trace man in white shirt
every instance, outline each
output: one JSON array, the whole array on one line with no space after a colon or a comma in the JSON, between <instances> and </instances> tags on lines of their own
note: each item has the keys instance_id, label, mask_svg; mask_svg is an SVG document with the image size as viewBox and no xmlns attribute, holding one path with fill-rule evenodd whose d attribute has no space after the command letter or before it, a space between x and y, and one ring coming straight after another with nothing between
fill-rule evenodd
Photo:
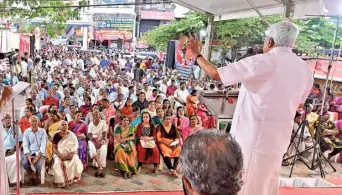
<instances>
[{"instance_id":1,"label":"man in white shirt","mask_svg":"<svg viewBox=\"0 0 342 195\"><path fill-rule=\"evenodd\" d=\"M185 106L186 104L186 99L189 94L188 89L187 91L186 86L184 82L181 82L180 84L180 88L176 90L174 94L175 106L174 108L176 109L180 106Z\"/></svg>"},{"instance_id":2,"label":"man in white shirt","mask_svg":"<svg viewBox=\"0 0 342 195\"><path fill-rule=\"evenodd\" d=\"M28 66L27 62L26 62L24 57L21 57L20 65L21 71L21 76L23 79L27 79L28 77Z\"/></svg>"},{"instance_id":3,"label":"man in white shirt","mask_svg":"<svg viewBox=\"0 0 342 195\"><path fill-rule=\"evenodd\" d=\"M298 106L302 106L310 93L313 83L313 78L312 73L307 64L292 52L293 47L297 38L299 31L296 25L288 21L283 21L270 26L264 41L264 53L246 58L221 68L214 66L201 55L198 49L200 44L192 38L187 39L187 47L192 53L194 58L203 70L213 79L222 81L223 85L228 86L237 83L242 83L230 133L232 134L240 145L244 156L244 173L242 173L243 185L239 195L277 195L279 190L279 174L283 155L286 151L290 141L296 111Z\"/></svg>"},{"instance_id":4,"label":"man in white shirt","mask_svg":"<svg viewBox=\"0 0 342 195\"><path fill-rule=\"evenodd\" d=\"M89 139L88 143L89 149L90 158L93 159L93 166L99 167L98 168L98 172L99 176L104 177L104 175L102 171L105 166L106 168L106 161L108 146L107 134L107 130L108 128L105 120L100 120L100 113L99 111L96 111L92 112L93 121L88 125L88 133L87 135Z\"/></svg>"}]
</instances>

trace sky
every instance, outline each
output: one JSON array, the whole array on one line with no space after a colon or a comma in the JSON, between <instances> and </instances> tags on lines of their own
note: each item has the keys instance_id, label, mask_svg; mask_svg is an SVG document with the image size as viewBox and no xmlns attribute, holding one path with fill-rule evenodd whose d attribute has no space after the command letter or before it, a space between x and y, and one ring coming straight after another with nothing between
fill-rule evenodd
<instances>
[{"instance_id":1,"label":"sky","mask_svg":"<svg viewBox=\"0 0 342 195\"><path fill-rule=\"evenodd\" d=\"M177 18L184 16L184 14L190 11L190 10L180 5L176 4L176 7L174 11L176 19Z\"/></svg>"}]
</instances>

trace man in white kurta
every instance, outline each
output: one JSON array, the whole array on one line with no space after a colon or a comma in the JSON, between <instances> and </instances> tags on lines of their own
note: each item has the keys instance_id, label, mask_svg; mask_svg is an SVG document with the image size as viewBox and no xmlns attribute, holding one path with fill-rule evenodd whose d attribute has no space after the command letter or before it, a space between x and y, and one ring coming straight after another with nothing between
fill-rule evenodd
<instances>
[{"instance_id":1,"label":"man in white kurta","mask_svg":"<svg viewBox=\"0 0 342 195\"><path fill-rule=\"evenodd\" d=\"M100 120L100 112L98 111L94 111L93 113L92 111L93 120L88 126L88 136L90 140L88 142L90 158L93 159L93 166L100 167L98 168L102 170L105 166L106 168L106 160L108 148L108 141L106 136L107 134L108 127L105 120ZM101 143L101 146L97 149L94 143L97 142Z\"/></svg>"},{"instance_id":2,"label":"man in white kurta","mask_svg":"<svg viewBox=\"0 0 342 195\"><path fill-rule=\"evenodd\" d=\"M308 65L292 52L292 48L298 35L298 28L290 22L281 22L270 26L264 44L264 54L256 55L231 64L221 68L217 68L211 64L198 53L198 44L194 39L190 38L187 48L193 51L194 57L207 74L217 80L221 80L225 86L241 82L242 84L234 116L231 133L240 144L244 155L244 171L242 174L244 183L239 195L278 195L279 173L281 168L282 156L286 151L290 141L295 113L299 105L304 102L309 94L313 84L313 77Z\"/></svg>"}]
</instances>

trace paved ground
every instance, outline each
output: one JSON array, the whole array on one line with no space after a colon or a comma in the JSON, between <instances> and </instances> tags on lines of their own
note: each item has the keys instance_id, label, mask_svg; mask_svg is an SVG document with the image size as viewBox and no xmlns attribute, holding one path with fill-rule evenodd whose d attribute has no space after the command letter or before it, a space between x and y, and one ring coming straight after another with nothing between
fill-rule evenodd
<instances>
[{"instance_id":1,"label":"paved ground","mask_svg":"<svg viewBox=\"0 0 342 195\"><path fill-rule=\"evenodd\" d=\"M152 174L152 167L145 166L140 175L135 176L130 180L125 180L121 178L119 172L114 170L113 161L107 161L108 166L105 170L106 176L105 178L98 178L94 177L95 169L89 168L82 176L82 180L78 183L73 185L68 189L51 188L48 178L46 178L46 183L37 187L29 187L24 185L22 189L23 193L31 192L35 193L46 192L88 192L111 191L123 191L168 190L178 190L182 189L180 178L176 179L169 176L166 170L162 171L159 175ZM293 177L320 177L319 173L315 171L311 171L305 167L303 163L297 162L294 168ZM327 178L342 178L342 163L333 163L338 172L333 172L331 168L324 165L327 176ZM289 177L291 166L283 167L281 171L281 177ZM20 109L24 104L24 96L15 100L15 107ZM7 108L3 109L2 113L10 112L10 103ZM53 182L53 177L50 176L51 182Z\"/></svg>"}]
</instances>

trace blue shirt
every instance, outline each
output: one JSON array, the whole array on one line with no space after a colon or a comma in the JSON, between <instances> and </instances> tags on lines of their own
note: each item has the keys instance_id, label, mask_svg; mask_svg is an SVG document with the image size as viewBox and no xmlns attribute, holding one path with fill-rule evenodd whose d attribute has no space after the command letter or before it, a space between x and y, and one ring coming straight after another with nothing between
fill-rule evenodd
<instances>
[{"instance_id":1,"label":"blue shirt","mask_svg":"<svg viewBox=\"0 0 342 195\"><path fill-rule=\"evenodd\" d=\"M104 59L101 59L100 62L100 66L103 68L108 66L108 60Z\"/></svg>"},{"instance_id":2,"label":"blue shirt","mask_svg":"<svg viewBox=\"0 0 342 195\"><path fill-rule=\"evenodd\" d=\"M4 140L4 146L6 150L9 149L11 149L15 147L16 145L16 141L14 136L13 135L13 131L11 127L7 132L3 127L2 133ZM23 141L22 133L20 129L18 129L18 141L21 142Z\"/></svg>"},{"instance_id":3,"label":"blue shirt","mask_svg":"<svg viewBox=\"0 0 342 195\"><path fill-rule=\"evenodd\" d=\"M40 151L41 154L45 156L46 151L47 139L47 135L45 130L41 128L37 128L39 129L34 133L32 130L32 128L29 128L25 130L23 137L23 144L24 154L26 154L28 153L32 155L34 154L38 155Z\"/></svg>"}]
</instances>

